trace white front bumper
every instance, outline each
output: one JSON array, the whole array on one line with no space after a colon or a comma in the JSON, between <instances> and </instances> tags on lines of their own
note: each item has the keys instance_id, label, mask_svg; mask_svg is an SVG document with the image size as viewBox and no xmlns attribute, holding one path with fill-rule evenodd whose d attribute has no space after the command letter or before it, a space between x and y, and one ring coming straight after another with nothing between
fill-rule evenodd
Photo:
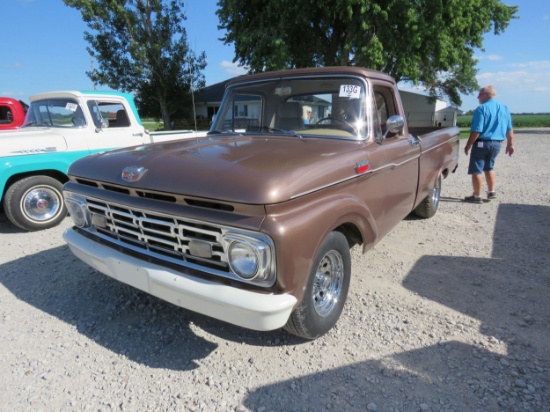
<instances>
[{"instance_id":1,"label":"white front bumper","mask_svg":"<svg viewBox=\"0 0 550 412\"><path fill-rule=\"evenodd\" d=\"M297 301L295 297L289 294L273 295L262 294L212 282L126 255L118 251L93 241L71 229L64 231L63 237L74 255L95 269L113 278L178 306L224 321L247 328L262 331L274 330L285 325Z\"/></svg>"}]
</instances>

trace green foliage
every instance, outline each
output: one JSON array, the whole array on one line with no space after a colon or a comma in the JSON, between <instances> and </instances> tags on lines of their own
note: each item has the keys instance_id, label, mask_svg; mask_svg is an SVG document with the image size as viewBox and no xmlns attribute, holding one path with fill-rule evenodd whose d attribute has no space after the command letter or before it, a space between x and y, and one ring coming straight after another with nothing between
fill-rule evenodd
<instances>
[{"instance_id":1,"label":"green foliage","mask_svg":"<svg viewBox=\"0 0 550 412\"><path fill-rule=\"evenodd\" d=\"M514 128L543 127L550 127L550 114L512 114L512 123ZM466 115L457 117L457 126L461 128L470 128L473 116L471 115Z\"/></svg>"},{"instance_id":2,"label":"green foliage","mask_svg":"<svg viewBox=\"0 0 550 412\"><path fill-rule=\"evenodd\" d=\"M87 50L99 65L98 69L86 73L95 82L106 85L114 89L136 93L136 102L143 115L157 116L163 119L165 128L169 129L171 117L175 115L184 115L185 103L190 101L189 90L204 88L204 77L201 72L206 65L204 52L197 57L188 47L186 32L182 24L186 18L183 12L184 5L182 0L63 0L66 5L78 9L91 31L85 33L85 39L90 45Z\"/></svg>"},{"instance_id":3,"label":"green foliage","mask_svg":"<svg viewBox=\"0 0 550 412\"><path fill-rule=\"evenodd\" d=\"M398 81L410 81L415 84L422 83L433 97L448 96L454 104L461 105L460 93L467 94L477 91L475 50L482 48L483 35L491 30L496 34L502 33L518 10L517 6L506 6L498 0L349 0L315 1L307 0L218 0L220 27L228 32L222 39L227 44L235 44L236 60L253 72L276 69L342 65L367 67L387 72Z\"/></svg>"}]
</instances>

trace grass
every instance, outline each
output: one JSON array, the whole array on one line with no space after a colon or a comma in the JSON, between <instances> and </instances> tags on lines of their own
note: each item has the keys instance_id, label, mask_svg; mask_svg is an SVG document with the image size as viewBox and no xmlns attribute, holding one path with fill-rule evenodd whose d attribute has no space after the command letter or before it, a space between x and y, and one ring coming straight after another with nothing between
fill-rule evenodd
<instances>
[{"instance_id":1,"label":"grass","mask_svg":"<svg viewBox=\"0 0 550 412\"><path fill-rule=\"evenodd\" d=\"M142 118L142 123L145 129L146 129L152 132L156 131L160 129L163 129L163 123L154 119L147 118L143 119Z\"/></svg>"},{"instance_id":2,"label":"grass","mask_svg":"<svg viewBox=\"0 0 550 412\"><path fill-rule=\"evenodd\" d=\"M531 127L550 127L550 114L512 114L512 121L514 128ZM470 128L473 115L465 115L457 117L457 126L461 128Z\"/></svg>"},{"instance_id":3,"label":"grass","mask_svg":"<svg viewBox=\"0 0 550 412\"><path fill-rule=\"evenodd\" d=\"M537 127L550 127L550 114L512 114L512 121L514 129L522 128ZM470 128L473 115L465 115L457 117L457 125L460 129L460 139L468 138L470 134Z\"/></svg>"},{"instance_id":4,"label":"grass","mask_svg":"<svg viewBox=\"0 0 550 412\"><path fill-rule=\"evenodd\" d=\"M460 127L460 139L467 139L470 135L470 128L468 127Z\"/></svg>"}]
</instances>

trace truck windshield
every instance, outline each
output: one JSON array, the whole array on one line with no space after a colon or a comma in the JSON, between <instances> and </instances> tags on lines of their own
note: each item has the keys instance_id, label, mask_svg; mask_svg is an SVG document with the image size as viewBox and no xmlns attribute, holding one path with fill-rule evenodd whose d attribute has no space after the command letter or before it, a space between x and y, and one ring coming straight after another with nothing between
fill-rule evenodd
<instances>
[{"instance_id":1,"label":"truck windshield","mask_svg":"<svg viewBox=\"0 0 550 412\"><path fill-rule=\"evenodd\" d=\"M224 99L211 128L209 133L247 133L286 134L307 137L362 139L366 137L365 105L366 100L366 84L361 80L354 77L334 76L330 77L312 76L272 80L239 84L230 87L226 92Z\"/></svg>"},{"instance_id":2,"label":"truck windshield","mask_svg":"<svg viewBox=\"0 0 550 412\"><path fill-rule=\"evenodd\" d=\"M57 98L55 99L45 99L32 102L27 112L23 127L42 126L49 127L62 127L66 128L75 127L83 127L86 123L81 107L76 100L68 98Z\"/></svg>"}]
</instances>

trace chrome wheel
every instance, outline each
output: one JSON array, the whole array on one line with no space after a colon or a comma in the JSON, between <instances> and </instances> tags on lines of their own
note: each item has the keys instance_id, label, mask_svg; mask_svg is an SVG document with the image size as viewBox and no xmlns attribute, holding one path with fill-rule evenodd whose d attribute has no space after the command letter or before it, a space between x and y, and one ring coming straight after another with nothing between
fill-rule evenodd
<instances>
[{"instance_id":1,"label":"chrome wheel","mask_svg":"<svg viewBox=\"0 0 550 412\"><path fill-rule=\"evenodd\" d=\"M434 209L437 209L440 200L441 186L441 178L439 178L436 185L434 187L432 193L432 198L431 202Z\"/></svg>"},{"instance_id":2,"label":"chrome wheel","mask_svg":"<svg viewBox=\"0 0 550 412\"><path fill-rule=\"evenodd\" d=\"M332 231L324 238L316 252L312 261L308 279L303 298L299 305L292 313L285 327L286 330L295 335L308 339L314 339L328 332L337 322L342 312L348 292L351 274L351 259L349 243L343 233L336 231Z\"/></svg>"},{"instance_id":3,"label":"chrome wheel","mask_svg":"<svg viewBox=\"0 0 550 412\"><path fill-rule=\"evenodd\" d=\"M439 175L435 183L433 188L429 194L422 200L414 210L414 212L418 217L425 218L429 218L435 215L437 211L440 200L441 188L441 175Z\"/></svg>"},{"instance_id":4,"label":"chrome wheel","mask_svg":"<svg viewBox=\"0 0 550 412\"><path fill-rule=\"evenodd\" d=\"M343 286L344 270L344 265L342 257L336 250L331 250L324 255L319 264L316 271L312 294L313 306L316 313L321 317L325 317L329 315L337 304L341 294Z\"/></svg>"},{"instance_id":5,"label":"chrome wheel","mask_svg":"<svg viewBox=\"0 0 550 412\"><path fill-rule=\"evenodd\" d=\"M58 180L48 176L41 176L31 176L15 182L7 190L4 199L4 209L9 220L15 225L24 230L38 230L50 228L58 224L63 220L67 213L62 194L63 184Z\"/></svg>"},{"instance_id":6,"label":"chrome wheel","mask_svg":"<svg viewBox=\"0 0 550 412\"><path fill-rule=\"evenodd\" d=\"M45 186L43 187L35 187L25 193L22 199L21 206L22 212L31 220L39 222L47 221L59 214L62 204L62 194L50 187Z\"/></svg>"}]
</instances>

